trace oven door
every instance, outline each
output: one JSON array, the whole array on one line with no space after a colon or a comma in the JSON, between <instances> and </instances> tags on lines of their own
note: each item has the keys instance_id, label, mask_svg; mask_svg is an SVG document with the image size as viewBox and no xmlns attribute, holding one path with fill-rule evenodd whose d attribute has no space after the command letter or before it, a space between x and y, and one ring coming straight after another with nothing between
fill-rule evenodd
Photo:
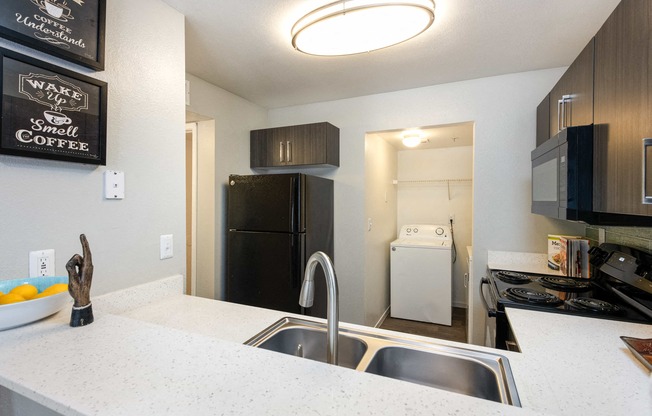
<instances>
[{"instance_id":1,"label":"oven door","mask_svg":"<svg viewBox=\"0 0 652 416\"><path fill-rule=\"evenodd\" d=\"M488 315L488 319L486 319L485 340L485 346L510 351L521 352L508 320L504 307L500 307L497 298L494 297L489 278L484 277L481 279L480 292L481 297ZM484 289L485 284L488 286L489 296Z\"/></svg>"},{"instance_id":2,"label":"oven door","mask_svg":"<svg viewBox=\"0 0 652 416\"><path fill-rule=\"evenodd\" d=\"M484 288L485 285L489 286L490 284L489 280L486 276L481 279L480 291L480 295L487 313L485 329L485 340L484 345L488 347L496 348L496 317L497 313L496 306L496 302L490 292L487 296L485 289ZM488 291L491 292L490 287Z\"/></svg>"}]
</instances>

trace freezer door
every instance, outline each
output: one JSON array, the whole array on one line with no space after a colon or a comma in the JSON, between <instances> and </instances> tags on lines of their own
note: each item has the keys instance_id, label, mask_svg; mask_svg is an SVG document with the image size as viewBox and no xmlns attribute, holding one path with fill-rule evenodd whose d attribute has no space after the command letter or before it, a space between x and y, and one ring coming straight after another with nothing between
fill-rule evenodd
<instances>
[{"instance_id":1,"label":"freezer door","mask_svg":"<svg viewBox=\"0 0 652 416\"><path fill-rule=\"evenodd\" d=\"M305 261L303 257L305 238L303 234L245 232L230 230L228 234L227 261L227 282L226 287L227 301L248 305L295 313L302 313L298 302Z\"/></svg>"},{"instance_id":2,"label":"freezer door","mask_svg":"<svg viewBox=\"0 0 652 416\"><path fill-rule=\"evenodd\" d=\"M303 174L276 174L272 175L229 175L227 211L228 229L251 231L297 233L305 231L305 221L304 217L305 199L303 190L305 182Z\"/></svg>"}]
</instances>

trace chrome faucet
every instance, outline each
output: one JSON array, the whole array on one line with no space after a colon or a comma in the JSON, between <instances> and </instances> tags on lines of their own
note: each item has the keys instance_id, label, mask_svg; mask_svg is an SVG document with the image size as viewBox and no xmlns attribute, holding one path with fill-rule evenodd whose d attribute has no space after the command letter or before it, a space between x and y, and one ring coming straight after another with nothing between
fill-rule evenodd
<instances>
[{"instance_id":1,"label":"chrome faucet","mask_svg":"<svg viewBox=\"0 0 652 416\"><path fill-rule=\"evenodd\" d=\"M327 301L327 363L338 365L339 314L338 295L338 287L333 265L329 256L319 250L309 258L307 263L299 299L299 304L304 307L312 307L314 298L314 274L318 262L322 266L326 279L328 300Z\"/></svg>"}]
</instances>

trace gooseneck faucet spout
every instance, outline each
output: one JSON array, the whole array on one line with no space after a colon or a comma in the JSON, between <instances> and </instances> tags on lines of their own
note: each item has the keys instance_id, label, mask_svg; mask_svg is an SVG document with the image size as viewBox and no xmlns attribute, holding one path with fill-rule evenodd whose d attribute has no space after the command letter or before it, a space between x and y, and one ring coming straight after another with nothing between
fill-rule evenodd
<instances>
[{"instance_id":1,"label":"gooseneck faucet spout","mask_svg":"<svg viewBox=\"0 0 652 416\"><path fill-rule=\"evenodd\" d=\"M309 258L307 263L300 295L299 300L299 304L304 307L312 307L314 298L314 275L317 264L319 263L323 269L326 280L327 290L327 363L338 365L339 314L338 293L337 281L332 262L328 255L320 251L318 251Z\"/></svg>"}]
</instances>

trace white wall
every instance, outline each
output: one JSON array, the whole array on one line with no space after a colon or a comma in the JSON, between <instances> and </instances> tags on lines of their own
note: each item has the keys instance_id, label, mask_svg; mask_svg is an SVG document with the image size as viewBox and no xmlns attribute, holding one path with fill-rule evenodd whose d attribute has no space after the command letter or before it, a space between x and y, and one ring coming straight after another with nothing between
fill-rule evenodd
<instances>
[{"instance_id":1,"label":"white wall","mask_svg":"<svg viewBox=\"0 0 652 416\"><path fill-rule=\"evenodd\" d=\"M366 132L390 130L400 126L428 126L473 121L475 126L473 199L475 203L473 218L474 281L471 292L475 294L480 279L486 271L487 250L503 250L545 252L545 234L552 232L583 232L573 225L530 214L530 152L535 146L536 107L565 70L561 68L500 76L377 95L270 110L270 127L328 120L341 130L341 167L330 174L335 181L335 259L341 293L341 316L344 321L363 323L367 321L365 294L366 263L363 259L366 235L364 142ZM479 299L475 295L471 300L474 318L472 342L483 343L484 313Z\"/></svg>"},{"instance_id":2,"label":"white wall","mask_svg":"<svg viewBox=\"0 0 652 416\"><path fill-rule=\"evenodd\" d=\"M210 271L214 269L214 294L210 295L210 282L206 282L203 277L198 276L198 287L203 286L202 295L223 299L226 244L226 190L229 174L252 174L249 164L249 146L250 130L267 127L267 110L228 92L188 73L185 78L190 81L190 104L186 110L213 121L200 124L199 141L213 140L215 153L214 170L214 178L215 196L210 202L214 207L214 224L207 223L207 227L215 227L207 232L203 230L204 235L211 234L215 236L213 253L205 253L202 258L204 262L213 254L210 260L214 262L213 268L208 265L198 265L198 270ZM207 137L207 132L214 129L214 137ZM198 252L198 263L201 259Z\"/></svg>"},{"instance_id":3,"label":"white wall","mask_svg":"<svg viewBox=\"0 0 652 416\"><path fill-rule=\"evenodd\" d=\"M159 0L111 0L107 4L106 39L106 71L94 72L1 39L2 46L108 82L107 166L94 166L0 155L0 279L24 277L28 274L28 251L52 248L56 250L56 275L66 275L65 264L73 254L81 252L79 234L86 233L93 254L94 272L92 296L176 274L185 274L184 137L184 60L185 56L183 16ZM103 200L103 173L107 170L124 171L126 176L126 198L122 200ZM176 242L174 258L159 260L159 238L160 234L173 234Z\"/></svg>"},{"instance_id":4,"label":"white wall","mask_svg":"<svg viewBox=\"0 0 652 416\"><path fill-rule=\"evenodd\" d=\"M371 134L366 136L365 145L365 206L366 218L371 221L371 227L366 229L365 250L365 272L364 281L365 325L375 325L388 307L390 302L390 259L389 245L396 237L397 196L396 187L391 183L397 176L398 150L378 135Z\"/></svg>"},{"instance_id":5,"label":"white wall","mask_svg":"<svg viewBox=\"0 0 652 416\"><path fill-rule=\"evenodd\" d=\"M467 292L464 286L464 274L468 272L466 262L468 257L466 246L472 246L472 211L473 205L472 182L450 182L450 200L449 197L449 188L446 183L398 183L398 207L397 224L398 228L407 224L449 224L449 213L455 217L453 227L457 258L453 266L453 306L460 307L467 307ZM418 150L406 150L398 152L398 181L414 181L434 179L473 179L473 146L464 146Z\"/></svg>"}]
</instances>

